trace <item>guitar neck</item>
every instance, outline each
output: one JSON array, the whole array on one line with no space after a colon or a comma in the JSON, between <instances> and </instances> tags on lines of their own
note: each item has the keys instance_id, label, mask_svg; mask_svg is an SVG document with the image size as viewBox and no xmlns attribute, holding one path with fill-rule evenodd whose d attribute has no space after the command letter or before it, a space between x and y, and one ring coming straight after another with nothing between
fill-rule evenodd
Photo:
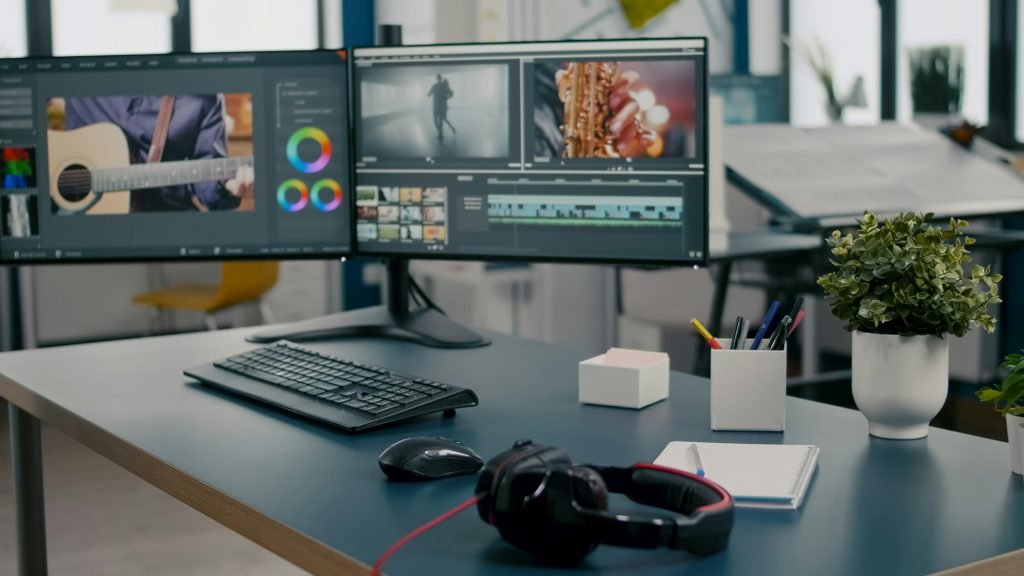
<instances>
[{"instance_id":1,"label":"guitar neck","mask_svg":"<svg viewBox=\"0 0 1024 576\"><path fill-rule=\"evenodd\" d=\"M95 170L92 174L92 187L95 192L106 192L180 185L212 181L222 181L234 178L238 168L252 165L252 157L232 157L225 158L162 162L133 165L129 167Z\"/></svg>"}]
</instances>

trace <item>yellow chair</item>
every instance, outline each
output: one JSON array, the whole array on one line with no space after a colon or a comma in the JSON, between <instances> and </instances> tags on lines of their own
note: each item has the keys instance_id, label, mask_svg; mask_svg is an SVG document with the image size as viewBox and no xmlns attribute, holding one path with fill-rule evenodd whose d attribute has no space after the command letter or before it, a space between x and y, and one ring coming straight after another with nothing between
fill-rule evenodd
<instances>
[{"instance_id":1,"label":"yellow chair","mask_svg":"<svg viewBox=\"0 0 1024 576\"><path fill-rule=\"evenodd\" d=\"M217 330L217 324L213 314L221 310L241 304L255 301L259 302L260 315L264 322L272 321L267 308L260 298L276 284L279 272L279 262L231 262L222 264L221 279L219 285L201 284L183 284L137 295L132 298L134 303L151 307L161 317L166 311L184 310L202 313L205 325L210 330Z\"/></svg>"}]
</instances>

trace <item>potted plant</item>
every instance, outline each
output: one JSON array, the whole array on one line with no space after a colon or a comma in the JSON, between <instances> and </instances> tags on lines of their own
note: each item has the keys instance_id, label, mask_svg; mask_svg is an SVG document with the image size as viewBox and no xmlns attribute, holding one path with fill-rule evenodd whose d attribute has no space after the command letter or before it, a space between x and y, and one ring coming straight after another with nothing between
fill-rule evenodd
<instances>
[{"instance_id":1,"label":"potted plant","mask_svg":"<svg viewBox=\"0 0 1024 576\"><path fill-rule=\"evenodd\" d=\"M996 410L1005 416L1007 428L1011 459L1011 470L1017 474L1024 474L1024 432L1021 427L1024 423L1024 349L1021 354L1009 354L999 368L1007 371L1007 375L1000 385L982 388L977 392L977 396L980 400L993 403Z\"/></svg>"},{"instance_id":2,"label":"potted plant","mask_svg":"<svg viewBox=\"0 0 1024 576\"><path fill-rule=\"evenodd\" d=\"M856 235L834 231L828 241L835 270L817 279L830 300L832 313L846 323L846 329L852 332L852 392L858 408L868 420L870 435L894 439L912 439L927 436L929 421L940 411L948 392L949 335L962 336L977 326L991 333L996 321L988 312L988 306L1000 302L997 285L1002 276L976 264L966 273L964 267L971 262L967 247L975 242L962 234L966 221L951 219L947 228L929 225L933 215L906 213L882 221L871 212L865 212Z\"/></svg>"}]
</instances>

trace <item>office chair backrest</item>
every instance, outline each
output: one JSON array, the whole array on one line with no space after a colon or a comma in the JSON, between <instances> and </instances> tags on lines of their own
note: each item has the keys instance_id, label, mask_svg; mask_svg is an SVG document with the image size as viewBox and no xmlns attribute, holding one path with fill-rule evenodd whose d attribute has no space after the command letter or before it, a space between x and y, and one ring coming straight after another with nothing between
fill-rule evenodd
<instances>
[{"instance_id":1,"label":"office chair backrest","mask_svg":"<svg viewBox=\"0 0 1024 576\"><path fill-rule=\"evenodd\" d=\"M219 300L225 304L233 304L257 299L271 289L277 283L279 271L279 264L276 260L267 262L227 262L222 265L221 280L219 287Z\"/></svg>"}]
</instances>

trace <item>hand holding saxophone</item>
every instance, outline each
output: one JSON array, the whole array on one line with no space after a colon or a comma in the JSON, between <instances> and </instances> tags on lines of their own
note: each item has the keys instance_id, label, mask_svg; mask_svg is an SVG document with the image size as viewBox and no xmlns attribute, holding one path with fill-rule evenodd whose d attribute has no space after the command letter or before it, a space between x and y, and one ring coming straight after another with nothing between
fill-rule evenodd
<instances>
[{"instance_id":1,"label":"hand holding saxophone","mask_svg":"<svg viewBox=\"0 0 1024 576\"><path fill-rule=\"evenodd\" d=\"M564 123L561 127L564 136L565 146L563 153L564 157L591 157L610 158L643 156L657 140L657 134L643 124L642 111L631 88L639 80L635 71L620 71L619 64L612 62L572 62L556 73L555 78L560 98L564 105Z\"/></svg>"}]
</instances>

